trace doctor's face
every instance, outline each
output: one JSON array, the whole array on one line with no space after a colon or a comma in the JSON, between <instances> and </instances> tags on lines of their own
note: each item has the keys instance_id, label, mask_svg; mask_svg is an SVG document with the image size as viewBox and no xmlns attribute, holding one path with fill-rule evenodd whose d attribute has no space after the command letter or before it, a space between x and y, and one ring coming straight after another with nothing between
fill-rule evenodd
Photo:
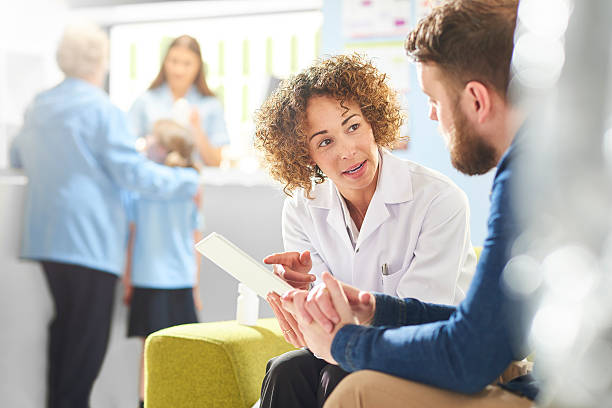
<instances>
[{"instance_id":1,"label":"doctor's face","mask_svg":"<svg viewBox=\"0 0 612 408\"><path fill-rule=\"evenodd\" d=\"M348 190L360 190L375 187L379 160L378 149L371 126L365 119L358 104L351 101L344 101L344 108L336 98L325 96L314 96L308 102L306 112L307 122L304 127L311 159L321 170L328 177L334 182L340 192L345 196Z\"/></svg>"}]
</instances>

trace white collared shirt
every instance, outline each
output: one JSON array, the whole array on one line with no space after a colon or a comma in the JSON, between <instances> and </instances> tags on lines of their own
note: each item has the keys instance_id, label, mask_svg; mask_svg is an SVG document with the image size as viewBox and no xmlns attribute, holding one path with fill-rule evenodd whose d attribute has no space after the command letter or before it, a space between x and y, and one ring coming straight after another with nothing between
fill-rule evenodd
<instances>
[{"instance_id":1,"label":"white collared shirt","mask_svg":"<svg viewBox=\"0 0 612 408\"><path fill-rule=\"evenodd\" d=\"M318 276L327 269L342 281L364 290L375 291L401 297L412 297L428 302L447 304L457 304L463 299L476 266L476 257L470 240L469 225L469 205L465 193L446 177L439 173L410 161L400 159L382 150L378 183L358 235L353 235L354 245L346 227L351 225L344 217L348 210L339 198L336 186L329 180L314 187L311 200L305 197L302 191L296 191L293 197L286 200L283 211L283 239L286 252L310 250L313 262L312 272ZM388 272L385 276L381 272L385 264Z\"/></svg>"}]
</instances>

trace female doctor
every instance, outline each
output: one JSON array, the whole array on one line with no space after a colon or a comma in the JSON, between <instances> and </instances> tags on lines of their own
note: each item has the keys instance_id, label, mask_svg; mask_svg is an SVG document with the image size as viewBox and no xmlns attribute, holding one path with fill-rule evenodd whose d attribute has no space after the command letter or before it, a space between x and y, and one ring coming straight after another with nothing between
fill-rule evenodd
<instances>
[{"instance_id":1,"label":"female doctor","mask_svg":"<svg viewBox=\"0 0 612 408\"><path fill-rule=\"evenodd\" d=\"M207 85L200 47L196 39L183 34L172 41L164 58L158 74L147 91L134 102L129 112L129 117L137 137L144 137L150 133L154 122L160 119L173 119L185 126L191 126L194 134L194 143L201 162L208 166L219 166L221 159L221 148L229 143L222 105Z\"/></svg>"},{"instance_id":2,"label":"female doctor","mask_svg":"<svg viewBox=\"0 0 612 408\"><path fill-rule=\"evenodd\" d=\"M283 239L286 253L270 255L263 262L280 265L276 273L297 288L307 287L324 271L330 271L339 279L361 288L401 297L414 297L426 302L456 304L462 300L477 262L469 236L469 207L465 194L445 176L412 162L399 159L387 151L398 139L402 119L395 93L385 82L385 75L358 56L340 56L319 62L282 84L257 113L255 146L262 151L272 176L284 184L288 196L283 211ZM338 367L317 358L305 349L290 352L271 360L262 386L261 407L303 407L322 406L327 396L346 373ZM288 341L301 348L304 343L294 319L281 305L277 294L271 293L268 299Z\"/></svg>"}]
</instances>

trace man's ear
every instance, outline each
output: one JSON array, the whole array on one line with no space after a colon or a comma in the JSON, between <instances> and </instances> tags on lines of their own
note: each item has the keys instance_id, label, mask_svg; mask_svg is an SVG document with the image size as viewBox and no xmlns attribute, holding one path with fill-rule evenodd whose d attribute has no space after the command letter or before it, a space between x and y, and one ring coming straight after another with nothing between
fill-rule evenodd
<instances>
[{"instance_id":1,"label":"man's ear","mask_svg":"<svg viewBox=\"0 0 612 408\"><path fill-rule=\"evenodd\" d=\"M482 124L492 115L492 97L491 90L487 88L484 84L478 81L470 81L465 85L464 94L468 100L467 107L471 116L476 119L477 123Z\"/></svg>"}]
</instances>

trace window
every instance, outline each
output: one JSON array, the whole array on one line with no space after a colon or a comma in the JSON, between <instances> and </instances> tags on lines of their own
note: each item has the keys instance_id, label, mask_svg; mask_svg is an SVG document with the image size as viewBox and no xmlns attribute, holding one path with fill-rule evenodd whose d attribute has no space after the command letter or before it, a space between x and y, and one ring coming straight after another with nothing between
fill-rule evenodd
<instances>
[{"instance_id":1,"label":"window","mask_svg":"<svg viewBox=\"0 0 612 408\"><path fill-rule=\"evenodd\" d=\"M321 11L294 12L197 19L182 21L113 25L110 30L111 44L110 78L109 89L111 99L124 110L128 110L135 98L145 91L157 74L161 60L170 41L181 34L188 34L197 39L201 47L209 86L223 103L228 130L233 148L239 150L250 149L253 129L252 115L268 94L273 78L285 78L310 65L317 56L322 17Z\"/></svg>"}]
</instances>

